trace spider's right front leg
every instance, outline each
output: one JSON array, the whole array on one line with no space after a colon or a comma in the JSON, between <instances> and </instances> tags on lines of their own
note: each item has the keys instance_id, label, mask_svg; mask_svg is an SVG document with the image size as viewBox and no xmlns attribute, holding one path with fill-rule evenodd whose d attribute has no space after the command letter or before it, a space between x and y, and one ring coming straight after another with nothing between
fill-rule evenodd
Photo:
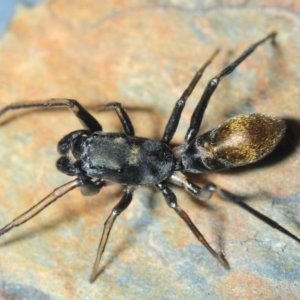
<instances>
[{"instance_id":1,"label":"spider's right front leg","mask_svg":"<svg viewBox=\"0 0 300 300\"><path fill-rule=\"evenodd\" d=\"M0 117L9 111L16 110L26 109L39 108L49 108L68 107L77 117L80 120L84 127L93 132L98 131L102 131L102 127L96 119L76 100L63 98L54 98L47 100L32 101L22 102L17 102L7 106L0 110Z\"/></svg>"}]
</instances>

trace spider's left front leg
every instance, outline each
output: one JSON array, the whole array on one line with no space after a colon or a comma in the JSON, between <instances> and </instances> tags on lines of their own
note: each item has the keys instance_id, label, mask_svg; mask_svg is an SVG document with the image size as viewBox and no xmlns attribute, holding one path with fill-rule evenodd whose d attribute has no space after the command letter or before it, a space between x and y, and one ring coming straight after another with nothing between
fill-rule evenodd
<instances>
[{"instance_id":1,"label":"spider's left front leg","mask_svg":"<svg viewBox=\"0 0 300 300\"><path fill-rule=\"evenodd\" d=\"M53 192L32 207L27 211L16 218L11 222L1 229L0 230L0 235L2 235L14 228L21 225L29 220L38 214L44 209L48 206L67 193L77 187L81 187L84 183L81 179L78 178L65 184L53 190Z\"/></svg>"},{"instance_id":2,"label":"spider's left front leg","mask_svg":"<svg viewBox=\"0 0 300 300\"><path fill-rule=\"evenodd\" d=\"M156 185L156 188L161 191L169 207L173 208L176 212L184 221L196 237L206 248L222 265L224 268L229 269L229 265L225 258L220 254L214 251L204 237L191 220L184 210L183 211L179 205L178 206L177 200L175 195L167 185L165 182L163 182Z\"/></svg>"}]
</instances>

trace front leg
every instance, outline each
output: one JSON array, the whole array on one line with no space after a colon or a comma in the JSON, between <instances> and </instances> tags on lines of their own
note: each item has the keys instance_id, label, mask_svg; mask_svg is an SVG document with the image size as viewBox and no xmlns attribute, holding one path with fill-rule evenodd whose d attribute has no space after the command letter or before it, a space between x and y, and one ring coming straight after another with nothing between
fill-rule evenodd
<instances>
[{"instance_id":1,"label":"front leg","mask_svg":"<svg viewBox=\"0 0 300 300\"><path fill-rule=\"evenodd\" d=\"M70 109L77 117L80 120L84 127L93 132L102 131L102 127L99 123L77 100L62 98L54 98L47 100L30 101L24 102L17 102L7 106L0 110L0 117L9 111L14 110L28 109L39 108L53 108L66 107Z\"/></svg>"},{"instance_id":2,"label":"front leg","mask_svg":"<svg viewBox=\"0 0 300 300\"><path fill-rule=\"evenodd\" d=\"M16 227L19 226L28 221L32 218L38 214L44 209L61 197L70 191L77 187L81 187L84 183L81 179L78 178L57 188L50 194L39 202L24 213L19 216L0 230L0 235L2 235Z\"/></svg>"}]
</instances>

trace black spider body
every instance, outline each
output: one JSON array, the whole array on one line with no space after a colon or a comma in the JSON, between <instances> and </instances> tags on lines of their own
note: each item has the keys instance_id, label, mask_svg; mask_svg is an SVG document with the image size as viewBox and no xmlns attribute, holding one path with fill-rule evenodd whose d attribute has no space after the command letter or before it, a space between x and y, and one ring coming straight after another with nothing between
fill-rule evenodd
<instances>
[{"instance_id":1,"label":"black spider body","mask_svg":"<svg viewBox=\"0 0 300 300\"><path fill-rule=\"evenodd\" d=\"M300 239L274 221L250 207L236 197L225 190L219 189L213 184L208 182L203 188L193 183L186 177L185 173L201 174L239 166L251 163L261 159L272 151L282 137L285 131L285 124L282 120L262 114L251 114L234 117L223 124L200 136L197 136L208 102L222 79L228 75L261 44L270 39L274 42L275 32L251 46L231 64L210 80L194 111L183 143L175 148L171 148L170 142L176 131L185 104L204 71L216 55L217 51L211 57L195 75L188 87L176 103L168 122L161 140L155 140L135 136L133 126L127 113L120 103L115 102L107 104L103 109L114 109L122 124L124 133L104 133L100 124L78 101L64 98L59 98L42 101L21 102L10 105L0 110L0 116L11 110L33 108L68 107L78 118L85 128L70 133L60 140L58 144L58 150L61 156L57 162L57 169L70 176L75 176L75 179L56 189L34 206L5 226L0 231L1 235L26 222L39 213L49 205L73 189L79 187L84 195L93 195L99 193L100 189L111 182L123 185L124 189L122 198L114 208L105 223L90 281L94 281L98 274L98 267L112 227L117 216L128 207L131 202L135 188L142 185L153 186L162 193L167 203L183 220L196 237L206 248L226 269L230 266L222 254L215 252L185 212L178 204L176 197L168 185L174 184L182 187L188 192L200 200L208 200L216 190L225 199L231 201L245 209L269 225L284 233L299 243Z\"/></svg>"},{"instance_id":2,"label":"black spider body","mask_svg":"<svg viewBox=\"0 0 300 300\"><path fill-rule=\"evenodd\" d=\"M154 185L161 182L169 177L175 167L175 159L172 151L169 146L161 141L127 135L123 133L113 133L96 132L92 133L83 133L77 136L71 143L71 147L66 154L59 149L69 148L64 143L65 137L59 145L58 149L60 153L65 155L59 159L57 165L59 170L69 175L75 167L76 171L73 175L80 175L84 177L101 179L124 185ZM75 160L73 164L70 161Z\"/></svg>"}]
</instances>

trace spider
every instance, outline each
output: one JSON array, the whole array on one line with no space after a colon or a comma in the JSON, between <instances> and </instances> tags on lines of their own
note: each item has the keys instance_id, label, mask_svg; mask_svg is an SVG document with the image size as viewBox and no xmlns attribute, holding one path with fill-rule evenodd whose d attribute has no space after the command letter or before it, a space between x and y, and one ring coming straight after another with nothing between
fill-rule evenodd
<instances>
[{"instance_id":1,"label":"spider","mask_svg":"<svg viewBox=\"0 0 300 300\"><path fill-rule=\"evenodd\" d=\"M225 268L229 269L229 264L222 253L217 253L209 244L183 209L179 206L175 195L169 187L170 183L183 187L188 192L200 200L209 200L214 192L218 192L222 197L239 205L269 225L289 236L300 243L300 239L274 221L245 204L232 194L216 187L212 182L201 188L187 178L185 173L202 174L244 165L258 161L271 152L280 141L285 131L285 121L263 114L252 114L237 116L227 121L223 124L202 135L197 136L207 104L222 79L228 75L260 45L270 39L274 45L276 33L272 32L263 39L252 45L234 61L209 81L200 100L193 113L183 144L174 148L170 148L170 142L176 131L185 103L207 67L217 54L218 50L207 60L194 76L190 84L176 103L165 129L161 140L148 139L143 137L136 137L131 121L125 109L117 102L110 103L101 108L115 111L119 118L125 133L103 132L102 127L98 122L80 103L75 100L64 98L58 98L41 101L20 102L9 105L0 110L0 117L9 111L22 109L39 108L67 107L76 115L85 128L71 132L61 139L58 144L58 150L61 156L56 163L57 169L67 175L77 178L57 188L34 206L1 229L0 236L14 228L28 221L56 200L75 188L80 187L83 195L95 195L110 181L124 186L124 194L105 222L90 280L91 283L97 278L100 261L112 227L116 219L131 203L135 188L139 186L153 186L162 193L167 203L183 220L196 237L221 264Z\"/></svg>"}]
</instances>

